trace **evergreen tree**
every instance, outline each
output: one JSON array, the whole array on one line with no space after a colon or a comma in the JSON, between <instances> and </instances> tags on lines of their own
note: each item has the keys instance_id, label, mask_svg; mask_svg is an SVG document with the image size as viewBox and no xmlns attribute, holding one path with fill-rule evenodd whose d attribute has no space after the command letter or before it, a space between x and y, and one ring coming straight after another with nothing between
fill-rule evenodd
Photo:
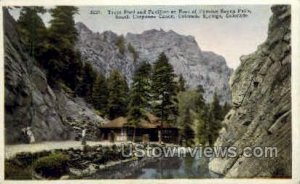
<instances>
[{"instance_id":1,"label":"evergreen tree","mask_svg":"<svg viewBox=\"0 0 300 184\"><path fill-rule=\"evenodd\" d=\"M185 80L182 75L182 73L179 77L178 84L178 91L180 92L181 91L185 91L186 89Z\"/></svg>"},{"instance_id":2,"label":"evergreen tree","mask_svg":"<svg viewBox=\"0 0 300 184\"><path fill-rule=\"evenodd\" d=\"M209 146L213 146L214 142L215 142L216 134L215 119L211 110L209 110L208 113L208 122L206 127L207 131L207 139Z\"/></svg>"},{"instance_id":3,"label":"evergreen tree","mask_svg":"<svg viewBox=\"0 0 300 184\"><path fill-rule=\"evenodd\" d=\"M205 114L206 116L207 108L204 97L203 98L204 93L204 89L203 89L202 85L198 85L196 91L197 95L195 101L196 108L195 110L198 114L204 118Z\"/></svg>"},{"instance_id":4,"label":"evergreen tree","mask_svg":"<svg viewBox=\"0 0 300 184\"><path fill-rule=\"evenodd\" d=\"M196 126L195 135L195 141L197 144L206 145L207 140L208 142L207 133L206 126L207 122L206 121L205 116L198 114L198 117L196 121L195 122L195 128Z\"/></svg>"},{"instance_id":5,"label":"evergreen tree","mask_svg":"<svg viewBox=\"0 0 300 184\"><path fill-rule=\"evenodd\" d=\"M194 144L194 141L195 133L193 129L193 120L191 112L192 111L188 108L186 108L184 113L183 122L183 126L181 130L181 136L186 143L187 146L190 146Z\"/></svg>"},{"instance_id":6,"label":"evergreen tree","mask_svg":"<svg viewBox=\"0 0 300 184\"><path fill-rule=\"evenodd\" d=\"M204 90L202 86L203 85L198 85L196 90L197 94L197 96L195 100L196 110L197 115L195 123L196 130L195 131L195 142L197 142L199 144L206 145L206 143L208 142L208 138L207 125L208 123L207 118L208 120L207 114L209 109L208 108L205 102L205 100L203 96L204 94Z\"/></svg>"},{"instance_id":7,"label":"evergreen tree","mask_svg":"<svg viewBox=\"0 0 300 184\"><path fill-rule=\"evenodd\" d=\"M78 34L76 29L75 26L74 15L78 13L78 8L73 6L58 6L55 8L50 10L51 15L53 19L51 20L50 21L50 30L49 28L51 38L52 40L57 42L61 49L68 49L73 48L77 39Z\"/></svg>"},{"instance_id":8,"label":"evergreen tree","mask_svg":"<svg viewBox=\"0 0 300 184\"><path fill-rule=\"evenodd\" d=\"M125 116L127 112L128 94L129 91L127 83L125 77L120 74L117 70L113 70L110 75L108 79L108 89L109 93L108 104L108 114L110 119L114 119L121 116Z\"/></svg>"},{"instance_id":9,"label":"evergreen tree","mask_svg":"<svg viewBox=\"0 0 300 184\"><path fill-rule=\"evenodd\" d=\"M222 105L221 107L220 103L217 93L214 93L213 101L212 102L211 106L211 110L215 119L217 120L221 120L220 121L223 119L222 110Z\"/></svg>"},{"instance_id":10,"label":"evergreen tree","mask_svg":"<svg viewBox=\"0 0 300 184\"><path fill-rule=\"evenodd\" d=\"M76 93L80 96L85 98L88 102L92 102L92 98L93 84L95 83L97 76L97 74L93 69L90 63L85 63L82 74L81 81L76 90Z\"/></svg>"},{"instance_id":11,"label":"evergreen tree","mask_svg":"<svg viewBox=\"0 0 300 184\"><path fill-rule=\"evenodd\" d=\"M48 32L47 46L46 44L45 49L43 57L47 62L44 64L48 71L48 78L50 79L50 83L54 83L58 80L63 80L67 85L73 89L75 89L76 85L78 82L80 73L82 66L79 53L75 48L75 43L77 39L78 34L75 26L74 15L78 12L78 8L71 6L58 6L50 10L52 18Z\"/></svg>"},{"instance_id":12,"label":"evergreen tree","mask_svg":"<svg viewBox=\"0 0 300 184\"><path fill-rule=\"evenodd\" d=\"M213 100L210 106L208 117L208 137L208 141L210 146L213 146L214 142L215 142L219 135L219 131L221 128L222 114L222 108L220 104L219 105L219 100L217 95L215 92L213 99Z\"/></svg>"},{"instance_id":13,"label":"evergreen tree","mask_svg":"<svg viewBox=\"0 0 300 184\"><path fill-rule=\"evenodd\" d=\"M166 121L165 120L174 122L178 113L177 102L176 93L177 95L177 85L175 81L174 80L175 76L173 68L171 64L169 64L168 59L164 53L160 53L158 60L154 63L153 70L152 81L153 105L153 110L155 114L159 117L161 117L162 121Z\"/></svg>"},{"instance_id":14,"label":"evergreen tree","mask_svg":"<svg viewBox=\"0 0 300 184\"><path fill-rule=\"evenodd\" d=\"M101 112L103 115L106 111L107 105L108 94L107 83L105 78L102 74L98 74L96 79L93 85L92 90L92 102L95 108Z\"/></svg>"},{"instance_id":15,"label":"evergreen tree","mask_svg":"<svg viewBox=\"0 0 300 184\"><path fill-rule=\"evenodd\" d=\"M187 135L184 135L184 130L188 127L192 127L193 132L189 133L194 136L189 137L190 143L193 143L192 139L193 139L195 143L201 144L205 145L208 140L207 137L208 136L207 132L207 114L208 108L203 97L204 91L202 87L203 86L198 86L196 90L189 90L182 92L181 91L178 95L179 105L178 103L179 111L178 122L177 127L179 127L180 131L180 135L181 139L186 139ZM191 117L192 121L188 122L187 122L186 118L187 116ZM190 111L191 115L191 116L186 114Z\"/></svg>"},{"instance_id":16,"label":"evergreen tree","mask_svg":"<svg viewBox=\"0 0 300 184\"><path fill-rule=\"evenodd\" d=\"M42 14L46 12L46 11L43 7L33 6L23 6L20 12L20 16L17 22L17 29L20 34L21 39L25 45L26 48L28 48L29 53L32 57L36 59L40 57L41 53L41 49L45 43L44 42L44 41L46 37L47 31L42 19L41 18L38 14L40 13Z\"/></svg>"},{"instance_id":17,"label":"evergreen tree","mask_svg":"<svg viewBox=\"0 0 300 184\"><path fill-rule=\"evenodd\" d=\"M130 93L129 112L128 118L129 122L130 125L136 128L141 119L145 117L145 113L150 111L151 103L150 105L151 95L150 81L151 73L151 65L148 63L144 61L137 69L134 74L133 79L132 85ZM134 132L133 141L135 138L135 129Z\"/></svg>"},{"instance_id":18,"label":"evergreen tree","mask_svg":"<svg viewBox=\"0 0 300 184\"><path fill-rule=\"evenodd\" d=\"M151 94L150 78L151 76L151 65L148 63L144 61L137 69L134 74L133 79L132 85L130 93L129 114L129 120L132 121L139 121L140 118L143 118L146 112L149 112L151 105L150 106Z\"/></svg>"}]
</instances>

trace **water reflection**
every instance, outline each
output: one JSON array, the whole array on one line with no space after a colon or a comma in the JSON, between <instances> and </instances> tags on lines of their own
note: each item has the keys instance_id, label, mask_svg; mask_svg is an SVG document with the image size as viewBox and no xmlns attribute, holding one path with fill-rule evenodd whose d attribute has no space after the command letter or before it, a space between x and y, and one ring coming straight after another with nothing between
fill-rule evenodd
<instances>
[{"instance_id":1,"label":"water reflection","mask_svg":"<svg viewBox=\"0 0 300 184\"><path fill-rule=\"evenodd\" d=\"M133 173L129 178L146 179L159 179L182 178L217 178L222 176L216 174L209 171L208 166L208 159L202 158L185 157L181 157L181 158L176 157L174 158L158 158L157 161L147 164L142 168Z\"/></svg>"},{"instance_id":2,"label":"water reflection","mask_svg":"<svg viewBox=\"0 0 300 184\"><path fill-rule=\"evenodd\" d=\"M88 179L160 179L183 178L217 178L222 177L214 173L210 172L208 168L208 164L209 160L205 158L199 157L192 157L188 156L186 157L170 157L141 159L133 163L125 163L115 167L110 167L106 169L102 170L95 174L85 178Z\"/></svg>"}]
</instances>

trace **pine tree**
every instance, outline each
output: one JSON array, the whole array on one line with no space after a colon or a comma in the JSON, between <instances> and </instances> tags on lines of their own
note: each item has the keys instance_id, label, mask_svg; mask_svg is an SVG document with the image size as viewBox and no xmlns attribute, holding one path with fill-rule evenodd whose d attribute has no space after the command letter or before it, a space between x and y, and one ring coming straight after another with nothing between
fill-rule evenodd
<instances>
[{"instance_id":1,"label":"pine tree","mask_svg":"<svg viewBox=\"0 0 300 184\"><path fill-rule=\"evenodd\" d=\"M153 69L152 82L153 104L153 109L154 113L164 121L166 120L175 122L177 114L178 114L177 102L178 102L176 97L177 91L177 85L174 79L175 77L174 71L172 66L173 65L169 64L168 59L164 53L160 53L158 60L154 63Z\"/></svg>"},{"instance_id":2,"label":"pine tree","mask_svg":"<svg viewBox=\"0 0 300 184\"><path fill-rule=\"evenodd\" d=\"M201 87L203 86L198 86L196 90L189 90L182 92L178 93L178 97L179 103L178 105L179 109L179 114L177 120L177 126L180 130L180 136L182 140L186 137L183 130L186 129L186 117L188 112L192 113L191 114L192 123L190 123L189 127L193 127L190 129L194 131L189 134L193 135L195 135L188 138L190 139L194 139L195 144L196 143L205 145L208 140L207 136L207 114L208 108L203 97L204 91L205 90ZM192 141L189 142L193 143Z\"/></svg>"},{"instance_id":3,"label":"pine tree","mask_svg":"<svg viewBox=\"0 0 300 184\"><path fill-rule=\"evenodd\" d=\"M195 133L193 129L193 120L191 112L192 111L188 108L186 108L184 113L183 122L183 126L181 130L181 135L183 139L184 140L185 140L187 146L190 146L194 144L194 141Z\"/></svg>"},{"instance_id":4,"label":"pine tree","mask_svg":"<svg viewBox=\"0 0 300 184\"><path fill-rule=\"evenodd\" d=\"M138 125L141 119L145 117L146 112L150 112L151 103L150 105L151 95L150 81L151 73L151 65L145 61L141 63L141 64L136 70L133 77L132 88L131 86L130 94L128 119L130 125L136 128ZM134 131L134 138L135 136L135 132L136 129Z\"/></svg>"},{"instance_id":5,"label":"pine tree","mask_svg":"<svg viewBox=\"0 0 300 184\"><path fill-rule=\"evenodd\" d=\"M223 119L222 112L222 105L221 107L220 103L217 93L214 93L213 101L212 102L211 106L211 110L215 119L217 120L221 120Z\"/></svg>"},{"instance_id":6,"label":"pine tree","mask_svg":"<svg viewBox=\"0 0 300 184\"><path fill-rule=\"evenodd\" d=\"M95 108L101 112L103 114L105 114L107 106L108 93L107 84L105 77L100 73L101 74L98 74L96 79L93 85L92 90L92 102Z\"/></svg>"},{"instance_id":7,"label":"pine tree","mask_svg":"<svg viewBox=\"0 0 300 184\"><path fill-rule=\"evenodd\" d=\"M208 122L206 127L207 131L207 139L209 146L213 146L213 145L215 141L216 134L215 119L211 110L209 110L208 113Z\"/></svg>"},{"instance_id":8,"label":"pine tree","mask_svg":"<svg viewBox=\"0 0 300 184\"><path fill-rule=\"evenodd\" d=\"M125 77L120 74L117 70L113 70L110 75L108 79L108 89L109 93L108 104L108 114L110 119L114 119L121 116L125 116L127 112L127 107L129 90L128 87Z\"/></svg>"},{"instance_id":9,"label":"pine tree","mask_svg":"<svg viewBox=\"0 0 300 184\"><path fill-rule=\"evenodd\" d=\"M196 90L197 94L197 96L195 100L196 109L195 110L197 114L197 118L195 122L196 131L195 132L195 142L197 142L199 144L206 145L206 144L208 141L207 123L208 124L207 118L208 120L207 114L209 109L206 104L203 96L205 91L202 85L198 85Z\"/></svg>"},{"instance_id":10,"label":"pine tree","mask_svg":"<svg viewBox=\"0 0 300 184\"><path fill-rule=\"evenodd\" d=\"M46 12L45 8L41 7L33 6L23 6L20 12L20 16L17 22L17 29L20 34L21 39L25 45L26 48L28 48L29 54L36 59L40 58L41 52L41 48L43 47L44 41L46 37L47 31L42 19L41 18L38 14L40 13L42 14Z\"/></svg>"},{"instance_id":11,"label":"pine tree","mask_svg":"<svg viewBox=\"0 0 300 184\"><path fill-rule=\"evenodd\" d=\"M222 113L222 108L220 104L219 105L219 100L217 95L215 92L214 95L213 100L210 106L208 117L208 141L210 146L213 146L214 142L215 142L219 135L219 130L221 129Z\"/></svg>"},{"instance_id":12,"label":"pine tree","mask_svg":"<svg viewBox=\"0 0 300 184\"><path fill-rule=\"evenodd\" d=\"M67 85L73 89L75 89L76 85L78 82L79 77L82 66L79 53L75 48L75 43L77 39L78 34L75 26L74 15L78 12L78 8L71 6L58 6L53 9L49 10L53 20L50 20L50 26L48 32L47 44L45 47L45 51L42 58L48 61L44 64L48 71L48 78L50 79L50 83L55 83L59 80L63 80Z\"/></svg>"},{"instance_id":13,"label":"pine tree","mask_svg":"<svg viewBox=\"0 0 300 184\"><path fill-rule=\"evenodd\" d=\"M77 39L78 34L76 29L75 26L74 15L78 13L78 8L73 6L58 6L55 8L50 10L51 15L53 19L51 20L50 21L50 29L49 27L50 35L52 40L57 42L61 49L68 49L73 48L75 43Z\"/></svg>"},{"instance_id":14,"label":"pine tree","mask_svg":"<svg viewBox=\"0 0 300 184\"><path fill-rule=\"evenodd\" d=\"M197 95L195 101L196 108L195 110L198 114L204 118L204 117L206 114L207 110L207 106L205 102L205 100L203 96L204 96L204 87L203 89L202 85L198 85L196 91Z\"/></svg>"},{"instance_id":15,"label":"pine tree","mask_svg":"<svg viewBox=\"0 0 300 184\"><path fill-rule=\"evenodd\" d=\"M186 90L186 86L185 82L186 82L182 75L182 73L179 77L178 84L178 91L181 92Z\"/></svg>"},{"instance_id":16,"label":"pine tree","mask_svg":"<svg viewBox=\"0 0 300 184\"><path fill-rule=\"evenodd\" d=\"M80 96L85 98L88 102L92 102L92 94L93 84L95 83L97 76L97 74L92 67L90 63L85 63L84 67L83 68L82 77L81 81L76 90L76 93Z\"/></svg>"},{"instance_id":17,"label":"pine tree","mask_svg":"<svg viewBox=\"0 0 300 184\"><path fill-rule=\"evenodd\" d=\"M150 106L151 94L150 84L151 70L151 65L148 63L144 61L137 69L134 74L133 79L132 85L130 93L129 114L129 119L130 121L139 120L139 119L144 117L145 113L150 110L151 104Z\"/></svg>"},{"instance_id":18,"label":"pine tree","mask_svg":"<svg viewBox=\"0 0 300 184\"><path fill-rule=\"evenodd\" d=\"M195 135L195 141L197 144L206 145L207 139L208 141L207 134L206 125L206 121L205 117L199 114L198 113L198 117L196 121L195 122L195 128L196 126Z\"/></svg>"}]
</instances>

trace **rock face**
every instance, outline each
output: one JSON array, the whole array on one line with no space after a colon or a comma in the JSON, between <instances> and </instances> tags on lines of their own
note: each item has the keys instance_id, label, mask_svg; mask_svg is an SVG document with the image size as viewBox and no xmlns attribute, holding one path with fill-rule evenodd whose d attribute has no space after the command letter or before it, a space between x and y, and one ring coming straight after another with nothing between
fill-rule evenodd
<instances>
[{"instance_id":1,"label":"rock face","mask_svg":"<svg viewBox=\"0 0 300 184\"><path fill-rule=\"evenodd\" d=\"M87 133L86 136L86 140L98 140L99 126L107 121L98 115L97 114L91 105L86 103L83 98L75 97L77 98L72 98L66 95L62 92L60 94L56 94L60 102L59 104L60 106L60 113L63 118L63 121L70 125L75 133L77 139L81 138L82 130L86 129Z\"/></svg>"},{"instance_id":2,"label":"rock face","mask_svg":"<svg viewBox=\"0 0 300 184\"><path fill-rule=\"evenodd\" d=\"M107 75L113 69L119 69L127 78L129 83L130 83L134 70L139 64L139 62L145 60L152 64L156 60L161 52L164 52L173 66L176 74L182 74L189 86L193 88L200 84L203 86L206 92L204 96L209 102L211 99L215 90L221 97L220 102L231 101L231 96L228 83L232 70L228 67L224 58L212 52L207 52L201 51L193 37L180 35L174 31L152 30L145 31L140 34L136 34L128 33L125 37L125 52L122 54L116 45L118 35L110 31L107 31L100 34L98 33L94 33L90 30L82 23L77 23L77 29L79 33L79 38L77 46L85 60L91 63L99 71ZM128 44L132 45L138 56L135 61L134 55L128 48Z\"/></svg>"},{"instance_id":3,"label":"rock face","mask_svg":"<svg viewBox=\"0 0 300 184\"><path fill-rule=\"evenodd\" d=\"M223 122L224 128L220 131L220 135L214 146L232 146L236 147L241 155L237 158L215 158L210 162L209 167L212 171L223 174L226 177L291 177L291 150L292 146L291 139L291 50L290 39L291 35L290 24L290 18L291 10L290 6L273 6L272 9L273 14L270 20L267 40L258 47L257 51L247 56L241 57L241 64L234 73L230 81L232 96L233 109L228 113ZM278 156L273 158L248 158L241 154L245 146L256 147L273 147L277 148Z\"/></svg>"},{"instance_id":4,"label":"rock face","mask_svg":"<svg viewBox=\"0 0 300 184\"><path fill-rule=\"evenodd\" d=\"M72 122L83 122L84 119L89 119L85 124L94 126L95 122L101 123L102 118L96 115L93 110L85 106L80 107L90 114L82 115L81 110L75 108L78 106L75 101L62 91L55 91L48 85L46 77L43 71L37 66L36 61L29 57L19 38L18 34L16 31L16 22L10 15L8 11L5 8L3 13L4 27L5 76L5 140L6 144L12 144L25 142L25 138L21 130L30 126L36 142L42 141L57 140L74 139L75 133L73 129ZM72 117L77 116L77 118Z\"/></svg>"}]
</instances>

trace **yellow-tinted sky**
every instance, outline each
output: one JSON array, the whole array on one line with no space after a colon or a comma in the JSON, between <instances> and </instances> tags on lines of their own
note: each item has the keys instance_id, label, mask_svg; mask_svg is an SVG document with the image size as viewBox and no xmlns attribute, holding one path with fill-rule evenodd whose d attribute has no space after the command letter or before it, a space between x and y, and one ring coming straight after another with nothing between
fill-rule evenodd
<instances>
[{"instance_id":1,"label":"yellow-tinted sky","mask_svg":"<svg viewBox=\"0 0 300 184\"><path fill-rule=\"evenodd\" d=\"M257 5L221 6L214 6L211 5L207 6L144 6L126 7L122 6L114 7L110 6L100 7L79 7L79 14L75 16L75 22L81 21L94 32L102 32L108 30L125 35L129 32L134 33L141 33L146 30L153 29L162 29L166 31L172 30L183 35L190 35L194 36L201 50L212 51L224 57L228 65L232 68L236 68L240 62L240 56L248 54L256 50L257 46L263 42L266 39L269 19L271 15L270 5ZM115 17L107 14L107 10L142 10L146 9L163 10L177 10L182 8L186 10L201 9L207 10L220 9L228 10L247 9L251 11L251 13L247 18L233 19L154 19L140 20L134 19L127 20L115 19ZM46 23L52 18L48 14L44 14L43 18ZM89 13L92 10L101 11L101 14L94 15ZM16 19L18 16L18 10L11 11Z\"/></svg>"}]
</instances>

